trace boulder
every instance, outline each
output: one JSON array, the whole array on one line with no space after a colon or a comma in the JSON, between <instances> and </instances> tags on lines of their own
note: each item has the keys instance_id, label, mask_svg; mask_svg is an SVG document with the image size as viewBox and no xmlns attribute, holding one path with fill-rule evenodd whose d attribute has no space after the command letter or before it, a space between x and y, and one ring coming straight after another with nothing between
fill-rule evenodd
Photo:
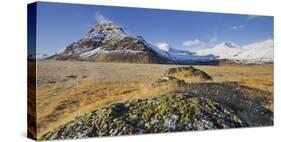
<instances>
[{"instance_id":1,"label":"boulder","mask_svg":"<svg viewBox=\"0 0 281 142\"><path fill-rule=\"evenodd\" d=\"M185 82L200 81L205 81L212 80L212 77L205 72L201 70L197 69L192 66L187 66L189 67L181 67L169 68L164 74L164 76L171 76L176 78L180 80L184 80Z\"/></svg>"}]
</instances>

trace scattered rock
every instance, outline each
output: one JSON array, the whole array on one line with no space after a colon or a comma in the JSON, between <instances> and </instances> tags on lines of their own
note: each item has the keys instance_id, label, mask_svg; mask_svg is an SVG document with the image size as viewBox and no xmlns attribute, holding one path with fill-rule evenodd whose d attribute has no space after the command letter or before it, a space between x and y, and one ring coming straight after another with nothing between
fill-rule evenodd
<instances>
[{"instance_id":1,"label":"scattered rock","mask_svg":"<svg viewBox=\"0 0 281 142\"><path fill-rule=\"evenodd\" d=\"M79 76L75 75L68 75L64 77L71 79L75 79Z\"/></svg>"},{"instance_id":2,"label":"scattered rock","mask_svg":"<svg viewBox=\"0 0 281 142\"><path fill-rule=\"evenodd\" d=\"M55 81L51 80L46 83L52 84L57 82Z\"/></svg>"},{"instance_id":3,"label":"scattered rock","mask_svg":"<svg viewBox=\"0 0 281 142\"><path fill-rule=\"evenodd\" d=\"M175 77L171 76L164 76L162 77L152 84L152 86L166 85L168 83L174 83L180 86L185 84L185 81L183 80L181 80Z\"/></svg>"},{"instance_id":4,"label":"scattered rock","mask_svg":"<svg viewBox=\"0 0 281 142\"><path fill-rule=\"evenodd\" d=\"M89 76L85 75L82 75L82 79L87 78Z\"/></svg>"}]
</instances>

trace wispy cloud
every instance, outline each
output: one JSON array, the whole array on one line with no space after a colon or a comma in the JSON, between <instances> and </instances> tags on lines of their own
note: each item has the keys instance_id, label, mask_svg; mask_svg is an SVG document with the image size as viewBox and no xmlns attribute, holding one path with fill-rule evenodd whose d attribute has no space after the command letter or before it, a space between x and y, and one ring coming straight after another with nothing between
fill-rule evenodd
<instances>
[{"instance_id":1,"label":"wispy cloud","mask_svg":"<svg viewBox=\"0 0 281 142\"><path fill-rule=\"evenodd\" d=\"M250 15L246 18L249 20L255 19L261 16L251 15Z\"/></svg>"},{"instance_id":2,"label":"wispy cloud","mask_svg":"<svg viewBox=\"0 0 281 142\"><path fill-rule=\"evenodd\" d=\"M201 40L197 38L193 38L195 39L187 40L182 42L182 45L186 50L193 51L204 48L209 48L211 44L210 42L206 42Z\"/></svg>"},{"instance_id":3,"label":"wispy cloud","mask_svg":"<svg viewBox=\"0 0 281 142\"><path fill-rule=\"evenodd\" d=\"M235 25L237 26L232 26L231 28L232 30L236 30L241 29L246 27L243 25Z\"/></svg>"},{"instance_id":4,"label":"wispy cloud","mask_svg":"<svg viewBox=\"0 0 281 142\"><path fill-rule=\"evenodd\" d=\"M218 41L219 43L219 38L217 34L216 30L214 30L212 35L211 36L209 40L209 43L216 44Z\"/></svg>"},{"instance_id":5,"label":"wispy cloud","mask_svg":"<svg viewBox=\"0 0 281 142\"><path fill-rule=\"evenodd\" d=\"M105 19L105 15L104 17L100 12L96 12L95 17L96 21L99 23L103 23L110 22L110 19L109 21L106 17Z\"/></svg>"},{"instance_id":6,"label":"wispy cloud","mask_svg":"<svg viewBox=\"0 0 281 142\"><path fill-rule=\"evenodd\" d=\"M211 37L209 41L210 43L214 43L218 42L218 37L216 36L212 36L214 37Z\"/></svg>"},{"instance_id":7,"label":"wispy cloud","mask_svg":"<svg viewBox=\"0 0 281 142\"><path fill-rule=\"evenodd\" d=\"M187 50L194 51L201 49L207 48L211 48L213 47L220 42L218 37L215 32L210 38L209 40L204 41L198 38L194 38L190 40L187 40L182 42L182 46Z\"/></svg>"},{"instance_id":8,"label":"wispy cloud","mask_svg":"<svg viewBox=\"0 0 281 142\"><path fill-rule=\"evenodd\" d=\"M199 38L195 38L191 40L187 40L182 43L182 45L186 47L190 46L194 46L199 45L203 42L198 39Z\"/></svg>"}]
</instances>

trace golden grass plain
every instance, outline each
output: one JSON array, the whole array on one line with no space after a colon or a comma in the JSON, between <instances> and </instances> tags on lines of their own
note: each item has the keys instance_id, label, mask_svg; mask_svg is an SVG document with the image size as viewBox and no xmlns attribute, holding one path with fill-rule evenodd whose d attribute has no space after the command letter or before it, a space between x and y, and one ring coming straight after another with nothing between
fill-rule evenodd
<instances>
[{"instance_id":1,"label":"golden grass plain","mask_svg":"<svg viewBox=\"0 0 281 142\"><path fill-rule=\"evenodd\" d=\"M37 80L36 103L37 133L38 137L56 128L62 124L71 120L78 116L102 106L112 103L135 99L139 99L152 96L160 95L164 93L183 90L183 87L172 84L155 88L150 85L161 77L167 69L174 67L185 66L183 65L142 64L116 63L101 63L81 61L39 61L37 64ZM237 82L243 85L269 92L273 94L273 64L266 64L264 65L233 65L211 66L193 66L208 73L213 79L212 81L206 81L219 83L228 82ZM268 104L273 112L273 95L272 97L272 104ZM198 82L198 80L194 80L194 82Z\"/></svg>"}]
</instances>

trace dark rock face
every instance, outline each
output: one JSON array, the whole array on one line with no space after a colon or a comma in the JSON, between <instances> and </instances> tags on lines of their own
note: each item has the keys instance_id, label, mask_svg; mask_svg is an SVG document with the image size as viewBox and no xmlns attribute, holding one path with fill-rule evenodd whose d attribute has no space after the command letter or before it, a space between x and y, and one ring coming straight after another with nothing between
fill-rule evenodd
<instances>
[{"instance_id":1,"label":"dark rock face","mask_svg":"<svg viewBox=\"0 0 281 142\"><path fill-rule=\"evenodd\" d=\"M128 102L114 104L100 108L92 112L83 115L51 132L48 133L42 136L43 141L44 140L78 138L83 138L97 136L111 136L135 134L154 133L171 132L191 130L207 130L211 129L234 128L248 126L243 121L230 110L217 103L207 99L199 97L192 97L188 94L166 94L166 95Z\"/></svg>"},{"instance_id":2,"label":"dark rock face","mask_svg":"<svg viewBox=\"0 0 281 142\"><path fill-rule=\"evenodd\" d=\"M145 44L141 41L132 37L125 37L123 38L119 41L112 45L110 45L110 42L112 41L107 40L102 47L102 49L105 49L110 51L111 50L128 50L143 51L143 52L145 51L149 51Z\"/></svg>"},{"instance_id":3,"label":"dark rock face","mask_svg":"<svg viewBox=\"0 0 281 142\"><path fill-rule=\"evenodd\" d=\"M125 37L119 41L117 41L113 44L112 45L110 40L105 41L101 46L101 50L107 51L109 51L102 54L97 54L94 56L94 61L101 62L116 62L137 63L167 63L168 59L158 55L155 51L148 47L148 44L144 41L130 37Z\"/></svg>"}]
</instances>

